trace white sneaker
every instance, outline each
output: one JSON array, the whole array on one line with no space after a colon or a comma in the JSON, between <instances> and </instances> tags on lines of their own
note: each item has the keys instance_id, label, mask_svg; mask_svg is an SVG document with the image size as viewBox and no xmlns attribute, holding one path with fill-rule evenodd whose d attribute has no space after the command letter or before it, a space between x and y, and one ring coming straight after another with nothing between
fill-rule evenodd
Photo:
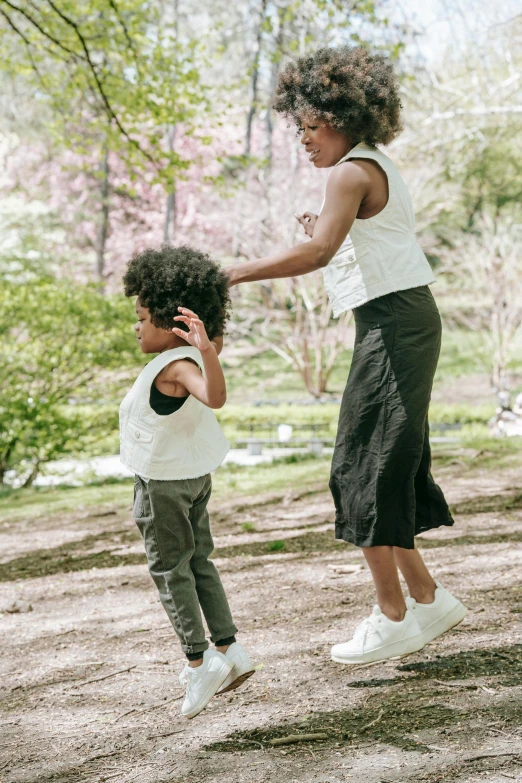
<instances>
[{"instance_id":1,"label":"white sneaker","mask_svg":"<svg viewBox=\"0 0 522 783\"><path fill-rule=\"evenodd\" d=\"M398 622L391 621L376 604L371 615L362 622L356 629L352 640L346 643L335 645L331 651L332 660L345 664L356 664L373 662L395 657L401 657L420 650L424 645L423 636L413 612L408 608L402 621Z\"/></svg>"},{"instance_id":2,"label":"white sneaker","mask_svg":"<svg viewBox=\"0 0 522 783\"><path fill-rule=\"evenodd\" d=\"M234 642L228 648L225 657L233 664L233 668L225 681L218 691L219 694L227 692L235 689L241 685L253 674L255 670L251 660L248 654L241 644Z\"/></svg>"},{"instance_id":3,"label":"white sneaker","mask_svg":"<svg viewBox=\"0 0 522 783\"><path fill-rule=\"evenodd\" d=\"M429 604L419 603L410 597L406 599L407 606L416 618L422 632L424 645L458 624L465 618L467 611L465 606L438 582L436 582L435 598L433 602Z\"/></svg>"},{"instance_id":4,"label":"white sneaker","mask_svg":"<svg viewBox=\"0 0 522 783\"><path fill-rule=\"evenodd\" d=\"M186 696L181 709L181 714L188 718L193 718L203 710L227 678L233 667L233 663L216 650L206 649L203 654L203 662L200 666L192 668L187 664L182 671L179 677L180 684L186 687Z\"/></svg>"}]
</instances>

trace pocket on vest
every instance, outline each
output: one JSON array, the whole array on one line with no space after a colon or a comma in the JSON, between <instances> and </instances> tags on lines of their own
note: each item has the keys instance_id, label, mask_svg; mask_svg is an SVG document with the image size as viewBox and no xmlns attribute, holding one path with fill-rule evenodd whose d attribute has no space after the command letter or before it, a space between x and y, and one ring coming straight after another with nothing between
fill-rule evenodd
<instances>
[{"instance_id":1,"label":"pocket on vest","mask_svg":"<svg viewBox=\"0 0 522 783\"><path fill-rule=\"evenodd\" d=\"M366 243L362 243L356 248L352 246L334 258L334 263L337 268L342 268L353 265L369 252L368 246Z\"/></svg>"},{"instance_id":2,"label":"pocket on vest","mask_svg":"<svg viewBox=\"0 0 522 783\"><path fill-rule=\"evenodd\" d=\"M140 443L151 443L154 437L154 433L151 431L145 428L140 424L131 420L130 420L128 424L127 430L128 434L135 442Z\"/></svg>"}]
</instances>

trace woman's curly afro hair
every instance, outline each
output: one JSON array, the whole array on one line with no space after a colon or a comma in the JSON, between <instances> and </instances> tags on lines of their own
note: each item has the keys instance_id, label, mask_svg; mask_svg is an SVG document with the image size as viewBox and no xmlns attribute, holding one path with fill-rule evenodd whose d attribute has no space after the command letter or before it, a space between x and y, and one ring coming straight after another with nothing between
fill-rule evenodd
<instances>
[{"instance_id":1,"label":"woman's curly afro hair","mask_svg":"<svg viewBox=\"0 0 522 783\"><path fill-rule=\"evenodd\" d=\"M335 48L323 48L310 55L287 64L279 77L273 108L298 125L313 120L326 123L358 143L363 142L372 145L389 143L401 130L399 88L398 81L390 61L382 55L373 55L363 47L340 46Z\"/></svg>"},{"instance_id":2,"label":"woman's curly afro hair","mask_svg":"<svg viewBox=\"0 0 522 783\"><path fill-rule=\"evenodd\" d=\"M188 246L173 247L165 244L160 250L148 249L134 256L128 264L123 280L125 296L138 296L142 306L149 309L152 324L159 328L171 329L175 325L185 329L183 322L173 323L174 316L179 315L178 307L185 307L194 311L203 322L210 339L223 334L229 314L230 300L227 277L218 264L207 255Z\"/></svg>"}]
</instances>

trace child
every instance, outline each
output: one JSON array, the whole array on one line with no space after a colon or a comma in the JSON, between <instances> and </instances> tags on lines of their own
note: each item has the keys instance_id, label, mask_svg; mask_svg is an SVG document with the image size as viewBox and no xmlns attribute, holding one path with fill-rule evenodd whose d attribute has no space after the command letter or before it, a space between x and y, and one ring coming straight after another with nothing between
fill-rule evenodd
<instances>
[{"instance_id":1,"label":"child","mask_svg":"<svg viewBox=\"0 0 522 783\"><path fill-rule=\"evenodd\" d=\"M137 323L134 328L142 352L158 354L145 367L120 406L121 462L135 474L133 515L145 542L150 573L159 591L160 598L189 661L179 678L187 693L180 713L191 719L204 709L216 691L222 693L240 686L254 671L249 655L235 639L236 630L218 570L209 558L213 550L207 507L211 492L211 472L220 465L230 447L211 409L223 407L226 399L226 384L218 357L230 302L226 274L206 255L186 246L177 248L165 246L159 251L147 250L130 260L124 278L125 296L136 296ZM216 650L209 650L201 617L202 609Z\"/></svg>"}]
</instances>

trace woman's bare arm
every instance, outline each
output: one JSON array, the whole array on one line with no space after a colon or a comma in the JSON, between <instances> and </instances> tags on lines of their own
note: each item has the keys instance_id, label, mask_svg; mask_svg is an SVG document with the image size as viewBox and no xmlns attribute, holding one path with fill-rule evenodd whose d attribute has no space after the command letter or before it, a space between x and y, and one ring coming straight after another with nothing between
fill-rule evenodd
<instances>
[{"instance_id":1,"label":"woman's bare arm","mask_svg":"<svg viewBox=\"0 0 522 783\"><path fill-rule=\"evenodd\" d=\"M261 280L299 276L326 266L333 257L346 237L358 213L361 203L368 193L371 184L368 174L357 164L348 161L333 170L328 180L324 207L314 226L313 235L310 241L267 257L233 266L225 270L230 280L230 285Z\"/></svg>"}]
</instances>

